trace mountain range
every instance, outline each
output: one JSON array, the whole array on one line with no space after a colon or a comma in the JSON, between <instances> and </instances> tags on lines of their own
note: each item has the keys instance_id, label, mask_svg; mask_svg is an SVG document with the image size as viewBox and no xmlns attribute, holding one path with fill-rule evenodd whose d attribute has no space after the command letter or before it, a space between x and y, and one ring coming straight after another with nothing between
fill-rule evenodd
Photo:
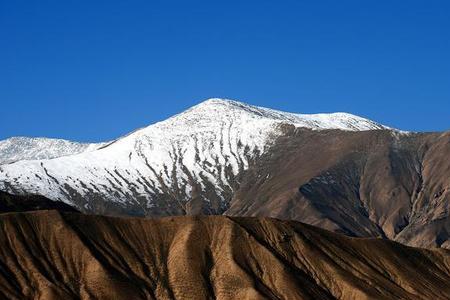
<instances>
[{"instance_id":1,"label":"mountain range","mask_svg":"<svg viewBox=\"0 0 450 300\"><path fill-rule=\"evenodd\" d=\"M210 99L168 119L137 130L116 140L95 144L84 144L60 140L33 138L12 138L0 142L0 190L16 194L39 194L74 206L82 212L115 216L135 216L146 217L202 214L213 215L268 217L296 220L354 237L378 237L394 240L411 246L450 248L450 192L450 132L426 133L407 132L385 126L364 118L344 113L320 114L293 114L222 99Z\"/></svg>"}]
</instances>

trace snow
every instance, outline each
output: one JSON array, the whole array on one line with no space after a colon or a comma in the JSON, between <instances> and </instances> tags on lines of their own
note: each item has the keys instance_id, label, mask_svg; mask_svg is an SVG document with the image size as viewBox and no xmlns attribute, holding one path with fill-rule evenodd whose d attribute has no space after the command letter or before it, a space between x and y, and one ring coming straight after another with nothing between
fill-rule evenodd
<instances>
[{"instance_id":1,"label":"snow","mask_svg":"<svg viewBox=\"0 0 450 300\"><path fill-rule=\"evenodd\" d=\"M30 160L47 159L70 155L77 154L83 152L92 151L102 146L104 144L82 143L73 142L61 139L40 138L18 137L13 137L0 142L0 165L10 163L21 160Z\"/></svg>"},{"instance_id":2,"label":"snow","mask_svg":"<svg viewBox=\"0 0 450 300\"><path fill-rule=\"evenodd\" d=\"M0 189L8 189L9 184L21 191L38 193L54 199L59 199L70 203L71 200L64 191L64 185L70 186L83 195L91 192L81 184L100 191L106 200L125 203L132 185L140 195L147 198L147 207L152 207L153 195L149 195L148 190L161 193L164 184L171 190L181 189L186 192L186 202L189 198L193 187L189 183L182 189L181 184L188 183L191 176L205 190L205 179L217 187L217 194L220 199L224 199L222 182L225 186L230 186L230 177L226 174L224 166L230 166L233 174L237 174L241 168L247 168L249 163L245 154L246 146L251 154L256 149L263 151L267 148L273 138L280 134L279 125L285 123L316 130L337 129L353 131L391 129L375 122L346 113L318 114L295 114L254 106L231 100L214 98L203 102L185 111L166 120L135 131L114 141L100 144L83 144L60 140L41 139L37 140L24 140L17 142L8 140L0 142L0 162L17 162L0 165ZM119 196L115 196L110 190L120 190ZM152 183L150 187L145 185L142 178Z\"/></svg>"}]
</instances>

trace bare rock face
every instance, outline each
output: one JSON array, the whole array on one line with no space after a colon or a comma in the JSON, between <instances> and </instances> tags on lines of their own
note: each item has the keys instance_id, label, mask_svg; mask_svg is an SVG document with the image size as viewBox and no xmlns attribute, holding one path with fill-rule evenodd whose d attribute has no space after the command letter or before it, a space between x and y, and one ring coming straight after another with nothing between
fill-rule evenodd
<instances>
[{"instance_id":1,"label":"bare rock face","mask_svg":"<svg viewBox=\"0 0 450 300\"><path fill-rule=\"evenodd\" d=\"M352 236L373 237L384 237L411 245L423 247L448 247L450 227L450 133L409 134L395 134L390 131L377 131L347 132L336 130L321 131L287 128L285 136L279 138L271 149L261 157L258 163L249 169L233 199L226 215L266 216L297 220Z\"/></svg>"},{"instance_id":2,"label":"bare rock face","mask_svg":"<svg viewBox=\"0 0 450 300\"><path fill-rule=\"evenodd\" d=\"M428 250L408 247L388 240L351 238L296 222L271 219L239 218L221 216L187 217L170 217L158 220L104 217L52 211L0 214L0 297L6 299L374 299L449 299L450 293L450 252L442 249Z\"/></svg>"}]
</instances>

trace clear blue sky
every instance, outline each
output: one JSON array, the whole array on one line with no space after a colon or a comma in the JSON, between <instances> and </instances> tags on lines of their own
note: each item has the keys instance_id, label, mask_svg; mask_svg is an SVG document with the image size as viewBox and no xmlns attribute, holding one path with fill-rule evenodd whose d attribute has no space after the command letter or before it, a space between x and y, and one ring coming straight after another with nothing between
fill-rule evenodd
<instances>
[{"instance_id":1,"label":"clear blue sky","mask_svg":"<svg viewBox=\"0 0 450 300\"><path fill-rule=\"evenodd\" d=\"M17 135L58 137L83 141L97 141L111 139L179 112L206 98L223 97L288 111L305 113L343 111L363 116L405 130L429 131L450 129L450 1L378 1L175 1L20 1L0 0L0 139Z\"/></svg>"}]
</instances>

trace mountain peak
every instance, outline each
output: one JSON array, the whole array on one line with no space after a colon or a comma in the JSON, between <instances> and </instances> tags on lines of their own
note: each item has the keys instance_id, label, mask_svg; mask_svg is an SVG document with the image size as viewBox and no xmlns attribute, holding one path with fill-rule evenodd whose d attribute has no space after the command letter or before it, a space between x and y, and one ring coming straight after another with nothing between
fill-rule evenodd
<instances>
[{"instance_id":1,"label":"mountain peak","mask_svg":"<svg viewBox=\"0 0 450 300\"><path fill-rule=\"evenodd\" d=\"M218 109L227 109L252 110L254 110L260 108L246 103L230 99L222 98L209 98L190 108L188 111L201 109L199 110Z\"/></svg>"},{"instance_id":2,"label":"mountain peak","mask_svg":"<svg viewBox=\"0 0 450 300\"><path fill-rule=\"evenodd\" d=\"M258 119L276 122L282 122L291 124L297 127L304 127L318 130L323 129L337 129L354 131L367 130L392 129L391 128L367 119L348 113L343 112L310 114L303 114L280 111L274 109L251 105L246 103L234 100L222 98L210 98L169 119L171 121L185 121L190 120L189 123L194 120L196 122L202 120L210 122L221 122L227 119L239 121L240 118Z\"/></svg>"},{"instance_id":3,"label":"mountain peak","mask_svg":"<svg viewBox=\"0 0 450 300\"><path fill-rule=\"evenodd\" d=\"M210 105L225 104L240 103L240 102L234 100L223 98L208 98L200 103L199 105Z\"/></svg>"}]
</instances>

